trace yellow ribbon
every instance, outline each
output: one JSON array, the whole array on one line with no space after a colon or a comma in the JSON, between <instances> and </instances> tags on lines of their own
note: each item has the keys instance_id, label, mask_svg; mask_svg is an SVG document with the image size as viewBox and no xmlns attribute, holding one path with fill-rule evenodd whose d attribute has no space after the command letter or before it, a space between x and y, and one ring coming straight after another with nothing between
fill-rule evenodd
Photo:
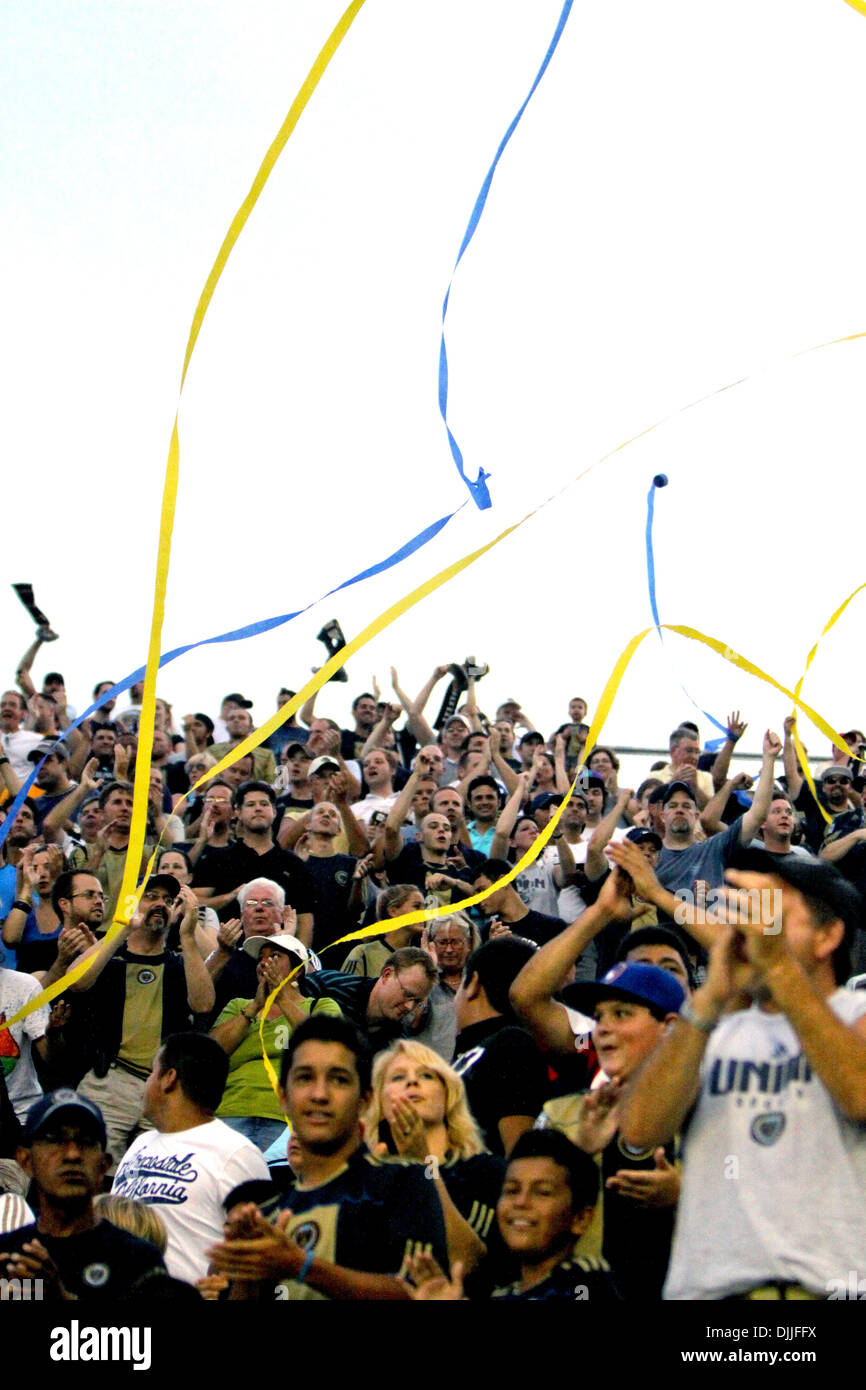
<instances>
[{"instance_id":1,"label":"yellow ribbon","mask_svg":"<svg viewBox=\"0 0 866 1390\"><path fill-rule=\"evenodd\" d=\"M347 659L429 594L434 592L514 532L539 511L539 507L483 545L445 568L390 607L328 661L302 690L203 776L190 791L211 780L221 771L258 746L316 691ZM772 686L788 697L838 746L850 751L839 733L796 693L790 690L727 644L687 626L662 624L665 629L705 645L736 666ZM627 667L639 645L653 628L647 628L632 638L620 655L606 684L594 716L585 746L590 749L597 741ZM565 799L534 843L510 872L486 890L461 901L460 908L473 906L510 882L535 860L550 838L576 785L576 776ZM389 920L387 926L377 923L340 938L334 945L361 939L429 919L452 914L455 907L446 906L435 909L426 909ZM59 993L88 967L86 963L75 966L69 974L34 999L8 1022L15 1022ZM152 856L140 892L144 888L155 861L158 848Z\"/></svg>"},{"instance_id":2,"label":"yellow ribbon","mask_svg":"<svg viewBox=\"0 0 866 1390\"><path fill-rule=\"evenodd\" d=\"M150 771L155 715L155 694L179 475L179 443L178 430L179 400L172 430L164 483L152 620L140 719L130 837L118 899L122 916L114 921L108 935L116 935L130 920L139 902L144 883L137 890L147 819ZM279 157L326 68L365 0L352 0L322 48L294 100L282 125L259 167L249 191L233 219L208 276L194 313L184 357L179 394L181 398L188 369L204 319L228 259Z\"/></svg>"},{"instance_id":3,"label":"yellow ribbon","mask_svg":"<svg viewBox=\"0 0 866 1390\"><path fill-rule=\"evenodd\" d=\"M846 598L829 619L808 655L804 669L795 688L795 694L798 698L806 676L823 638L835 624L854 597L866 587L865 583L860 585ZM800 766L814 800L827 824L831 823L832 819L819 799L808 763L806 752L802 744L795 724L793 730L795 746Z\"/></svg>"},{"instance_id":4,"label":"yellow ribbon","mask_svg":"<svg viewBox=\"0 0 866 1390\"><path fill-rule=\"evenodd\" d=\"M447 567L390 607L337 654L329 659L316 675L293 698L197 781L179 803L178 807L195 791L258 746L299 709L306 700L323 686L344 661L430 593L434 592L527 522L532 517L574 485L600 464L658 428L673 416L666 416L619 445L583 470L543 503L487 543ZM838 746L847 748L839 734L800 699L799 689L793 693L726 646L691 629L663 624L666 628L709 645L726 659L732 659L745 670L770 683L793 700ZM57 996L87 970L89 961L77 964L60 980L36 997L0 1028L7 1027ZM531 863L547 842L561 814L561 808L511 874L476 898L464 900L466 907L482 900ZM680 414L748 380L744 377L696 400L673 414ZM624 671L633 651L643 639L645 632L632 639L614 669ZM427 916L444 915L440 909L408 918L392 919L386 930L394 930L394 923L405 924L417 922ZM864 332L832 340L803 351L808 352L866 337ZM378 934L383 930L374 925L341 939L340 943ZM161 836L138 890L139 897L152 872L162 841ZM126 922L116 918L105 939L112 939ZM594 720L586 746L590 747L597 741L600 731ZM143 844L143 829L138 854ZM176 428L171 439L176 440Z\"/></svg>"},{"instance_id":5,"label":"yellow ribbon","mask_svg":"<svg viewBox=\"0 0 866 1390\"><path fill-rule=\"evenodd\" d=\"M846 0L850 7L854 9L862 15L866 16L866 0Z\"/></svg>"},{"instance_id":6,"label":"yellow ribbon","mask_svg":"<svg viewBox=\"0 0 866 1390\"><path fill-rule=\"evenodd\" d=\"M155 694L179 475L179 448L178 421L180 401L190 361L215 290L230 255L280 155L328 65L365 0L352 0L323 46L295 98L284 121L258 169L249 192L234 217L209 274L194 313L183 362L178 405L172 429L163 490L153 608L140 720L130 837L118 899L118 913L103 940L113 940L130 921L147 881L147 877L137 886L145 836L155 713ZM91 962L85 961L73 967L66 975L1 1026L8 1027L59 994L84 974Z\"/></svg>"}]
</instances>

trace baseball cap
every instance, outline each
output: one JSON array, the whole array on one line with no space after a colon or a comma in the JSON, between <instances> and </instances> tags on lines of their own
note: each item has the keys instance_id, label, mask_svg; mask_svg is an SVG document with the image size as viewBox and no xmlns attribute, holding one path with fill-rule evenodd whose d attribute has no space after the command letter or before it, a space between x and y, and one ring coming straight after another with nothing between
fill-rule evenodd
<instances>
[{"instance_id":1,"label":"baseball cap","mask_svg":"<svg viewBox=\"0 0 866 1390\"><path fill-rule=\"evenodd\" d=\"M45 739L31 748L27 755L28 760L34 762L41 761L43 757L53 753L64 760L69 760L69 749L61 742L50 739Z\"/></svg>"},{"instance_id":2,"label":"baseball cap","mask_svg":"<svg viewBox=\"0 0 866 1390\"><path fill-rule=\"evenodd\" d=\"M307 775L310 776L314 775L321 770L328 768L333 768L339 770L339 763L332 757L328 755L321 755L312 760Z\"/></svg>"},{"instance_id":3,"label":"baseball cap","mask_svg":"<svg viewBox=\"0 0 866 1390\"><path fill-rule=\"evenodd\" d=\"M728 868L767 874L777 877L805 896L823 902L845 926L849 942L864 922L864 899L856 887L840 873L834 864L822 860L814 861L797 858L792 859L760 849L744 846L738 848L732 856Z\"/></svg>"},{"instance_id":4,"label":"baseball cap","mask_svg":"<svg viewBox=\"0 0 866 1390\"><path fill-rule=\"evenodd\" d=\"M604 780L599 776L590 772L582 771L578 777L578 787L585 791L594 788L599 789L603 792L606 791Z\"/></svg>"},{"instance_id":5,"label":"baseball cap","mask_svg":"<svg viewBox=\"0 0 866 1390\"><path fill-rule=\"evenodd\" d=\"M257 961L261 951L265 945L276 947L288 954L298 956L305 965L310 960L310 954L307 948L296 936L286 933L282 933L269 936L252 936L245 939L243 947L244 951Z\"/></svg>"},{"instance_id":6,"label":"baseball cap","mask_svg":"<svg viewBox=\"0 0 866 1390\"><path fill-rule=\"evenodd\" d=\"M564 799L564 795L552 793L541 793L532 799L529 804L529 812L532 816L537 810L546 808L553 804L557 805L561 805Z\"/></svg>"},{"instance_id":7,"label":"baseball cap","mask_svg":"<svg viewBox=\"0 0 866 1390\"><path fill-rule=\"evenodd\" d=\"M676 780L669 783L662 794L661 801L665 807L676 791L685 792L697 805L697 798L693 787L687 782L680 780Z\"/></svg>"},{"instance_id":8,"label":"baseball cap","mask_svg":"<svg viewBox=\"0 0 866 1390\"><path fill-rule=\"evenodd\" d=\"M591 1016L594 1005L602 1000L614 998L647 1006L661 1016L678 1012L686 996L682 987L673 975L657 966L636 962L620 962L609 969L600 981L573 984L562 991L562 998L570 1006Z\"/></svg>"},{"instance_id":9,"label":"baseball cap","mask_svg":"<svg viewBox=\"0 0 866 1390\"><path fill-rule=\"evenodd\" d=\"M654 844L657 849L661 850L663 846L663 842L660 836L654 831L647 827L632 827L626 833L624 838L637 844L650 843Z\"/></svg>"},{"instance_id":10,"label":"baseball cap","mask_svg":"<svg viewBox=\"0 0 866 1390\"><path fill-rule=\"evenodd\" d=\"M78 1118L79 1122L88 1121L89 1127L96 1130L104 1150L107 1144L107 1134L102 1112L95 1103L71 1088L60 1088L44 1096L32 1106L28 1112L23 1129L22 1142L26 1147L41 1136L52 1120L61 1113Z\"/></svg>"},{"instance_id":11,"label":"baseball cap","mask_svg":"<svg viewBox=\"0 0 866 1390\"><path fill-rule=\"evenodd\" d=\"M305 744L297 741L293 741L287 745L284 751L287 756L300 752L312 762L312 757Z\"/></svg>"},{"instance_id":12,"label":"baseball cap","mask_svg":"<svg viewBox=\"0 0 866 1390\"><path fill-rule=\"evenodd\" d=\"M223 699L222 704L231 702L242 708L249 709L253 707L253 702L247 699L239 693L235 692L226 695Z\"/></svg>"},{"instance_id":13,"label":"baseball cap","mask_svg":"<svg viewBox=\"0 0 866 1390\"><path fill-rule=\"evenodd\" d=\"M151 876L147 882L146 887L160 887L165 889L171 893L175 898L179 896L181 885L175 876L168 873L158 873Z\"/></svg>"},{"instance_id":14,"label":"baseball cap","mask_svg":"<svg viewBox=\"0 0 866 1390\"><path fill-rule=\"evenodd\" d=\"M849 781L853 781L853 774L849 767L841 765L836 765L825 768L821 775L822 782L827 778L831 776L841 776Z\"/></svg>"}]
</instances>

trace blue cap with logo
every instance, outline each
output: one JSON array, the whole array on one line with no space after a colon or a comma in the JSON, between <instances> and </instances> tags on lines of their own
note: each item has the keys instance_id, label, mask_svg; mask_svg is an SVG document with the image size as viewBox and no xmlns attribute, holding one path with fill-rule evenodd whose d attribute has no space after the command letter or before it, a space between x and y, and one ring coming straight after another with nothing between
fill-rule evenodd
<instances>
[{"instance_id":1,"label":"blue cap with logo","mask_svg":"<svg viewBox=\"0 0 866 1390\"><path fill-rule=\"evenodd\" d=\"M88 1127L97 1132L103 1148L108 1144L105 1124L101 1110L95 1103L71 1088L60 1088L44 1096L29 1109L23 1130L22 1142L27 1147L41 1135L53 1120L60 1114L67 1114L71 1123L76 1119L80 1122L88 1121Z\"/></svg>"},{"instance_id":2,"label":"blue cap with logo","mask_svg":"<svg viewBox=\"0 0 866 1390\"><path fill-rule=\"evenodd\" d=\"M685 998L685 992L675 976L660 967L644 963L626 961L616 964L598 981L573 984L562 991L562 997L568 1005L590 1015L595 1003L612 998L645 1005L661 1016L679 1012Z\"/></svg>"}]
</instances>

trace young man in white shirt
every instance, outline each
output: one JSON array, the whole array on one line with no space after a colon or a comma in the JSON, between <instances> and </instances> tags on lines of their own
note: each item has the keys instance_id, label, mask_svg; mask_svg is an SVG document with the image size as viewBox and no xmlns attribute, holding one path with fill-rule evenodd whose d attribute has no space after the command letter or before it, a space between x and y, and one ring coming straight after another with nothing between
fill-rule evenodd
<instances>
[{"instance_id":1,"label":"young man in white shirt","mask_svg":"<svg viewBox=\"0 0 866 1390\"><path fill-rule=\"evenodd\" d=\"M849 1271L866 1268L866 995L838 987L848 974L848 942L862 919L861 895L831 867L747 851L748 872L727 870L728 892L711 950L707 977L628 1088L620 1104L620 1131L625 1144L640 1147L665 1143L691 1116L684 1142L682 1187L675 1239L664 1294L667 1299L789 1299L841 1297Z\"/></svg>"},{"instance_id":2,"label":"young man in white shirt","mask_svg":"<svg viewBox=\"0 0 866 1390\"><path fill-rule=\"evenodd\" d=\"M124 1155L114 1179L113 1194L157 1205L169 1235L165 1261L170 1275L194 1284L208 1273L207 1250L222 1237L225 1215L222 1202L235 1187L250 1180L269 1179L269 1171L261 1153L251 1142L215 1116L228 1075L228 1057L220 1045L207 1035L189 1032L168 1036L157 1053L145 1089L145 1115L155 1127L139 1136Z\"/></svg>"}]
</instances>

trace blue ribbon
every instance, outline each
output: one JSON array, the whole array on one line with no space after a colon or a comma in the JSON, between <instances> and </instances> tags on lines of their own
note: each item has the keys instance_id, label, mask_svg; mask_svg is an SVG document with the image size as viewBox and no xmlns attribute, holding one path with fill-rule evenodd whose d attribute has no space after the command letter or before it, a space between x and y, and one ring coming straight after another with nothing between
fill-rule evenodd
<instances>
[{"instance_id":1,"label":"blue ribbon","mask_svg":"<svg viewBox=\"0 0 866 1390\"><path fill-rule=\"evenodd\" d=\"M466 475L462 453L447 422L448 369L444 327L453 279L462 257L473 237L485 205L498 163L525 110L545 72L557 47L572 7L573 0L565 0L553 37L528 94L501 141L474 205L459 251L443 303L438 385L439 405L452 455L459 474L479 510L490 508L491 500L486 482L490 475L481 467L476 479L472 480Z\"/></svg>"},{"instance_id":2,"label":"blue ribbon","mask_svg":"<svg viewBox=\"0 0 866 1390\"><path fill-rule=\"evenodd\" d=\"M435 538L444 528L468 503L464 502L453 512L432 523L388 556L342 582L300 610L253 622L243 627L183 645L161 655L159 662L161 668L200 646L245 640L278 627L293 620L334 594L394 567ZM114 685L72 722L64 734L78 727L109 700L116 698L134 684L144 679L146 667L142 666ZM50 751L36 764L9 807L6 818L0 827L0 847L4 842L18 813ZM62 742L62 737L55 741Z\"/></svg>"},{"instance_id":3,"label":"blue ribbon","mask_svg":"<svg viewBox=\"0 0 866 1390\"><path fill-rule=\"evenodd\" d=\"M653 619L660 641L664 644L664 635L660 623L656 593L655 567L652 534L654 515L654 501L656 489L668 486L668 477L663 474L656 474L653 479L647 497L647 517L645 534L649 599ZM693 706L727 737L727 727L717 720L697 703L682 683L681 688Z\"/></svg>"}]
</instances>

